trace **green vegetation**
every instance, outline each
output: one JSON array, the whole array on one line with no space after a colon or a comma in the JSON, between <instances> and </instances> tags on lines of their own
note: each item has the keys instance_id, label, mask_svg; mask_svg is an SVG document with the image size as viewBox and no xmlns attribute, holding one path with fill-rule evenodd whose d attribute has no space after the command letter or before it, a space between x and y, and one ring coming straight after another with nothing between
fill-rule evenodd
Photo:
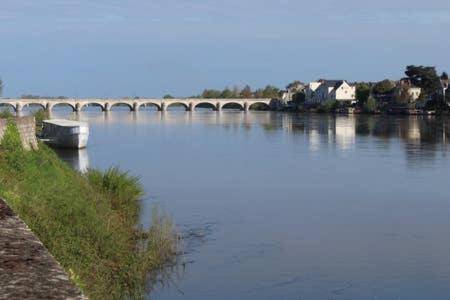
<instances>
[{"instance_id":1,"label":"green vegetation","mask_svg":"<svg viewBox=\"0 0 450 300\"><path fill-rule=\"evenodd\" d=\"M369 85L365 83L358 83L356 86L356 98L359 104L360 103L364 105L367 101L368 101L371 89Z\"/></svg>"},{"instance_id":2,"label":"green vegetation","mask_svg":"<svg viewBox=\"0 0 450 300\"><path fill-rule=\"evenodd\" d=\"M328 113L334 112L336 109L338 104L337 101L333 100L327 100L326 102L320 105L317 111L317 112Z\"/></svg>"},{"instance_id":3,"label":"green vegetation","mask_svg":"<svg viewBox=\"0 0 450 300\"><path fill-rule=\"evenodd\" d=\"M253 91L249 85L247 85L241 90L239 87L235 86L231 89L228 87L222 90L210 89L205 89L202 94L198 96L194 96L194 98L219 99L231 99L254 98L279 98L280 94L280 89L272 85L268 85L264 88Z\"/></svg>"},{"instance_id":4,"label":"green vegetation","mask_svg":"<svg viewBox=\"0 0 450 300\"><path fill-rule=\"evenodd\" d=\"M373 87L373 92L376 94L386 94L390 93L394 90L395 86L393 82L390 80L386 79L376 83Z\"/></svg>"},{"instance_id":5,"label":"green vegetation","mask_svg":"<svg viewBox=\"0 0 450 300\"><path fill-rule=\"evenodd\" d=\"M370 96L364 105L364 111L368 113L374 113L376 111L377 107L377 102L375 98L371 96Z\"/></svg>"},{"instance_id":6,"label":"green vegetation","mask_svg":"<svg viewBox=\"0 0 450 300\"><path fill-rule=\"evenodd\" d=\"M23 151L17 127L11 121L0 145L0 194L41 240L70 275L72 279L90 299L136 299L143 298L145 294L145 286L151 279L148 275L162 268L168 263L174 263L177 244L174 226L168 217L155 211L151 226L147 231L138 226L140 206L143 191L138 179L116 168L103 172L92 170L85 175L74 171L57 157L55 153L42 143L37 151Z\"/></svg>"},{"instance_id":7,"label":"green vegetation","mask_svg":"<svg viewBox=\"0 0 450 300\"><path fill-rule=\"evenodd\" d=\"M4 109L0 111L0 119L9 119L13 117L13 115L10 110L6 109Z\"/></svg>"},{"instance_id":8,"label":"green vegetation","mask_svg":"<svg viewBox=\"0 0 450 300\"><path fill-rule=\"evenodd\" d=\"M40 133L43 125L43 120L47 120L50 119L50 115L48 110L47 110L40 109L33 113L35 119L36 125L36 132L39 133Z\"/></svg>"},{"instance_id":9,"label":"green vegetation","mask_svg":"<svg viewBox=\"0 0 450 300\"><path fill-rule=\"evenodd\" d=\"M441 89L440 79L436 71L435 67L431 67L417 66L411 65L407 67L405 73L406 75L413 85L422 88L424 95L432 96Z\"/></svg>"}]
</instances>

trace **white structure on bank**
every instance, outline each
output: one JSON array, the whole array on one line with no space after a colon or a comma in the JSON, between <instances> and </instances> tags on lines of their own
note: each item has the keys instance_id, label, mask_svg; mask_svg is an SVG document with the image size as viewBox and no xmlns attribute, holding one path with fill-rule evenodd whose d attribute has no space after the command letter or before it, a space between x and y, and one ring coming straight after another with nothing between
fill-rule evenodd
<instances>
[{"instance_id":1,"label":"white structure on bank","mask_svg":"<svg viewBox=\"0 0 450 300\"><path fill-rule=\"evenodd\" d=\"M349 84L344 80L319 80L310 83L306 86L305 91L305 103L309 105L318 105L323 103L329 100L341 102L345 102L350 104L356 102L356 87Z\"/></svg>"},{"instance_id":2,"label":"white structure on bank","mask_svg":"<svg viewBox=\"0 0 450 300\"><path fill-rule=\"evenodd\" d=\"M299 81L294 81L287 86L285 91L283 91L282 98L283 101L286 102L292 101L295 94L296 94L303 91L305 89L305 85L303 82Z\"/></svg>"},{"instance_id":3,"label":"white structure on bank","mask_svg":"<svg viewBox=\"0 0 450 300\"><path fill-rule=\"evenodd\" d=\"M406 78L401 80L397 82L395 90L395 96L402 96L402 92L406 92L410 103L414 103L420 98L421 92L421 88L416 86L412 84L410 80Z\"/></svg>"}]
</instances>

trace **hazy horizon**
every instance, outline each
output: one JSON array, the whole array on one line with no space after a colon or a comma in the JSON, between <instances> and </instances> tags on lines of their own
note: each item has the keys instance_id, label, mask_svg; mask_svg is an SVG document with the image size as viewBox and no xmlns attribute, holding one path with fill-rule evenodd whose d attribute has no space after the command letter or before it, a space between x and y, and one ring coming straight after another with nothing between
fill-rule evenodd
<instances>
[{"instance_id":1,"label":"hazy horizon","mask_svg":"<svg viewBox=\"0 0 450 300\"><path fill-rule=\"evenodd\" d=\"M355 0L334 1L326 0L318 2L285 0L273 1L237 0L221 1L199 0L182 1L168 0L146 1L140 0L124 1L51 0L31 1L4 0L0 11L1 29L0 76L4 83L3 97L17 97L23 94L80 97L108 97L137 96L160 97L167 93L176 96L189 96L201 93L204 88L221 88L248 84L254 88L272 84L281 87L294 80L310 81L320 78L343 79L351 81L375 81L387 78L394 79L402 77L406 66L411 64L436 66L438 72L450 71L447 53L449 49L450 1L432 0L427 2L399 0L395 1L382 0L363 4Z\"/></svg>"}]
</instances>

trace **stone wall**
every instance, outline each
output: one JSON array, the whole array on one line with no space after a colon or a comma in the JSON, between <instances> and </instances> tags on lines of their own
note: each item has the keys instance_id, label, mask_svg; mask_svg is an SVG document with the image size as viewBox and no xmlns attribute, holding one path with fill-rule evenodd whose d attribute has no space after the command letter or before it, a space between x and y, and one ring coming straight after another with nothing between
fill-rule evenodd
<instances>
[{"instance_id":1,"label":"stone wall","mask_svg":"<svg viewBox=\"0 0 450 300\"><path fill-rule=\"evenodd\" d=\"M66 273L41 242L28 227L11 209L4 200L0 199L0 299L67 299L80 300L87 299L69 278Z\"/></svg>"},{"instance_id":2,"label":"stone wall","mask_svg":"<svg viewBox=\"0 0 450 300\"><path fill-rule=\"evenodd\" d=\"M38 147L35 128L35 121L34 117L17 117L13 119L19 131L23 146L25 150L37 149ZM7 125L7 120L3 119L0 119L0 143L2 139Z\"/></svg>"}]
</instances>

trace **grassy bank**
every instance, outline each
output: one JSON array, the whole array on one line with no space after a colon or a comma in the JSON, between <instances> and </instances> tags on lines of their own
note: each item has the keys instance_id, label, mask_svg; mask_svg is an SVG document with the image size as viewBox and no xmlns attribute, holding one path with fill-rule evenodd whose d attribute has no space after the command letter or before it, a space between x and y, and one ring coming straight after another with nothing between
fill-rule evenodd
<instances>
[{"instance_id":1,"label":"grassy bank","mask_svg":"<svg viewBox=\"0 0 450 300\"><path fill-rule=\"evenodd\" d=\"M169 218L155 212L151 228L146 231L137 226L140 209L140 202L143 192L138 179L116 169L111 169L105 172L91 171L84 175L74 171L57 157L54 152L44 145L40 145L40 151L23 151L16 127L11 122L0 145L0 194L41 240L87 296L93 299L143 298L145 291L145 283L149 281L148 274L158 270L175 257L176 239L173 226Z\"/></svg>"}]
</instances>

